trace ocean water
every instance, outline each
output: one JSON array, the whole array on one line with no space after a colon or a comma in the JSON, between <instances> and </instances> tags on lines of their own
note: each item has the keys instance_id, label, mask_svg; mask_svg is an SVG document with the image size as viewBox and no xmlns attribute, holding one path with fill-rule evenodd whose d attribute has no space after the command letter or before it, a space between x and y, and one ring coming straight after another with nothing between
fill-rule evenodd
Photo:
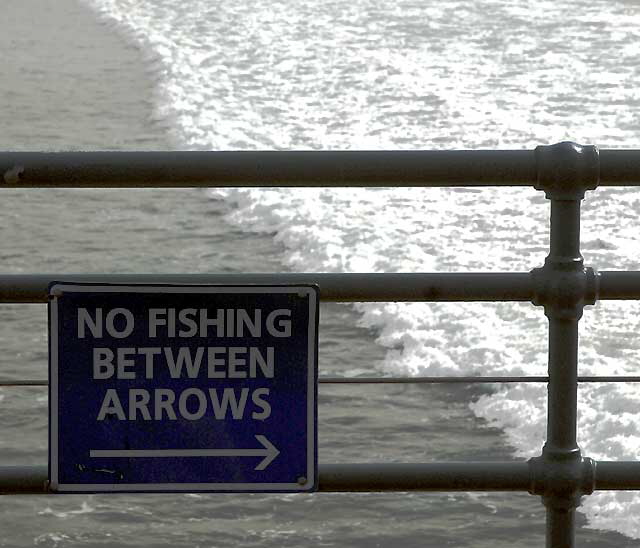
<instances>
[{"instance_id":1,"label":"ocean water","mask_svg":"<svg viewBox=\"0 0 640 548\"><path fill-rule=\"evenodd\" d=\"M217 3L194 0L84 0L80 3L10 0L5 16L7 32L1 34L3 149L129 149L236 150L527 148L568 139L605 148L638 147L638 31L640 8L632 2L529 3L515 0L476 4L461 2L298 1ZM396 272L527 271L542 264L548 250L548 202L534 189L481 189L370 189L75 191L4 191L0 220L3 230L2 258L6 272ZM529 494L440 494L230 495L5 497L2 502L4 536L0 545L85 546L281 546L285 545L344 546L540 546L544 538L544 508ZM545 436L545 385L417 387L320 387L319 462L402 462L527 458L539 454ZM546 370L546 320L541 310L527 303L372 303L321 307L320 370L324 375L403 374L542 375ZM640 445L637 415L640 390L631 384L581 385L579 392L579 442L585 455L605 460L637 459ZM601 270L639 270L636 220L640 207L637 189L607 188L588 193L583 206L582 247L586 263ZM638 303L602 302L586 309L581 325L580 374L635 374L638 367ZM46 462L47 391L9 388L0 391L0 453L5 464ZM46 375L46 323L42 306L2 306L2 377L32 378ZM604 492L586 498L580 510L578 538L582 546L640 546L640 499L636 494Z\"/></svg>"}]
</instances>

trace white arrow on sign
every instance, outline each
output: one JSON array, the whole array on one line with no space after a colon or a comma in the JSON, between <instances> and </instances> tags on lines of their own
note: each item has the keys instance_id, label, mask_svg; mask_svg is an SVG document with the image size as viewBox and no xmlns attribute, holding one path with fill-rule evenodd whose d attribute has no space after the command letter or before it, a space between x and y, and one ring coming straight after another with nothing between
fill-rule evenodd
<instances>
[{"instance_id":1,"label":"white arrow on sign","mask_svg":"<svg viewBox=\"0 0 640 548\"><path fill-rule=\"evenodd\" d=\"M91 458L99 458L103 457L118 458L149 457L207 457L211 456L216 457L241 457L264 456L264 459L255 466L254 470L263 470L279 455L280 451L263 435L254 435L263 447L263 449L169 449L147 450L132 449L124 450L90 450L89 454Z\"/></svg>"}]
</instances>

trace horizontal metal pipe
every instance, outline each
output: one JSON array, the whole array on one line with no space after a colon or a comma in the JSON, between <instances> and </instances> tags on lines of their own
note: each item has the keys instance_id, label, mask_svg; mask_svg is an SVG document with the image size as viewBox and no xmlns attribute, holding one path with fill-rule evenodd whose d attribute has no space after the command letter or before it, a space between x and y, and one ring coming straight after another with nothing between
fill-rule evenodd
<instances>
[{"instance_id":1,"label":"horizontal metal pipe","mask_svg":"<svg viewBox=\"0 0 640 548\"><path fill-rule=\"evenodd\" d=\"M266 285L316 283L320 286L321 300L347 302L380 302L395 301L418 302L473 301L531 301L533 289L530 273L491 273L355 273L211 274L0 274L0 302L15 303L43 303L47 301L47 287L50 282L57 281L102 283L191 284L262 284ZM599 299L640 299L640 272L600 271Z\"/></svg>"},{"instance_id":2,"label":"horizontal metal pipe","mask_svg":"<svg viewBox=\"0 0 640 548\"><path fill-rule=\"evenodd\" d=\"M39 494L48 492L48 470L47 466L0 466L0 494Z\"/></svg>"},{"instance_id":3,"label":"horizontal metal pipe","mask_svg":"<svg viewBox=\"0 0 640 548\"><path fill-rule=\"evenodd\" d=\"M418 150L414 151L195 151L163 152L0 152L0 183L8 187L139 187L227 187L317 186L328 187L355 186L381 187L406 186L527 186L536 183L536 164L533 150ZM600 186L640 185L640 150L599 149Z\"/></svg>"},{"instance_id":4,"label":"horizontal metal pipe","mask_svg":"<svg viewBox=\"0 0 640 548\"><path fill-rule=\"evenodd\" d=\"M434 376L432 377L318 377L319 384L450 384L459 384L516 383L548 383L548 377L544 376L480 376L476 377L456 376ZM587 383L620 383L624 382L635 383L640 382L640 376L578 376L578 382ZM43 379L7 380L0 379L0 387L48 386L48 381Z\"/></svg>"},{"instance_id":5,"label":"horizontal metal pipe","mask_svg":"<svg viewBox=\"0 0 640 548\"><path fill-rule=\"evenodd\" d=\"M529 487L529 470L527 462L470 462L466 463L386 464L319 464L319 491L332 492L383 491L526 491ZM46 493L47 466L0 466L0 493Z\"/></svg>"},{"instance_id":6,"label":"horizontal metal pipe","mask_svg":"<svg viewBox=\"0 0 640 548\"><path fill-rule=\"evenodd\" d=\"M377 464L328 464L319 466L319 490L335 492L380 491L528 491L530 484L529 466L527 462L453 462L442 463L397 464L393 463Z\"/></svg>"},{"instance_id":7,"label":"horizontal metal pipe","mask_svg":"<svg viewBox=\"0 0 640 548\"><path fill-rule=\"evenodd\" d=\"M0 380L0 387L20 387L43 386L48 386L49 384L48 380L28 379L24 379L22 380Z\"/></svg>"},{"instance_id":8,"label":"horizontal metal pipe","mask_svg":"<svg viewBox=\"0 0 640 548\"><path fill-rule=\"evenodd\" d=\"M456 150L441 151L420 150L416 151L229 151L139 152L0 152L0 184L10 187L246 187L317 187L363 186L367 187L438 186L476 186L533 185L536 179L535 152L524 150Z\"/></svg>"},{"instance_id":9,"label":"horizontal metal pipe","mask_svg":"<svg viewBox=\"0 0 640 548\"><path fill-rule=\"evenodd\" d=\"M628 461L622 461L618 462L612 461L598 461L596 465L596 489L601 490L640 490L640 462Z\"/></svg>"},{"instance_id":10,"label":"horizontal metal pipe","mask_svg":"<svg viewBox=\"0 0 640 548\"><path fill-rule=\"evenodd\" d=\"M528 491L531 483L529 464L525 461L497 462L420 463L416 464L395 463L319 464L319 491L328 492L421 491ZM48 471L46 466L2 466L0 470L0 494L35 494L47 492ZM596 490L640 490L640 462L621 462L599 461L596 465Z\"/></svg>"},{"instance_id":11,"label":"horizontal metal pipe","mask_svg":"<svg viewBox=\"0 0 640 548\"><path fill-rule=\"evenodd\" d=\"M86 274L0 275L0 302L23 303L38 303L47 302L47 286L53 281L105 283L173 284L259 284L268 285L318 283L320 290L320 298L324 301L357 302L394 301L418 302L441 301L531 301L532 285L529 273L432 273L386 274L352 273L346 274L306 273L300 274L121 274L114 275L100 274Z\"/></svg>"},{"instance_id":12,"label":"horizontal metal pipe","mask_svg":"<svg viewBox=\"0 0 640 548\"><path fill-rule=\"evenodd\" d=\"M599 149L600 176L599 186L635 186L640 185L640 150L636 149Z\"/></svg>"},{"instance_id":13,"label":"horizontal metal pipe","mask_svg":"<svg viewBox=\"0 0 640 548\"><path fill-rule=\"evenodd\" d=\"M548 382L548 377L543 376L433 376L431 377L319 377L317 382L329 384L422 384L441 384L452 383L456 384L495 383L544 383ZM590 383L609 382L640 382L640 376L578 376L578 382Z\"/></svg>"},{"instance_id":14,"label":"horizontal metal pipe","mask_svg":"<svg viewBox=\"0 0 640 548\"><path fill-rule=\"evenodd\" d=\"M623 271L606 271L600 272L599 281L599 299L620 300L640 299L640 272L634 271L627 272Z\"/></svg>"}]
</instances>

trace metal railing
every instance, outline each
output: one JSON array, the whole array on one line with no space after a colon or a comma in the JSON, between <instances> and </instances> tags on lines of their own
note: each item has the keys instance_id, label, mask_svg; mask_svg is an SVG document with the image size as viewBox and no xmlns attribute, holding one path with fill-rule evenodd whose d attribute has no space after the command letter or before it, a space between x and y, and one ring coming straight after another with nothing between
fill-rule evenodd
<instances>
[{"instance_id":1,"label":"metal railing","mask_svg":"<svg viewBox=\"0 0 640 548\"><path fill-rule=\"evenodd\" d=\"M551 204L550 250L543 266L524 273L369 274L120 275L0 275L0 303L46 303L48 285L52 281L236 284L317 283L322 300L347 302L370 301L528 301L543 307L549 322L549 377L430 377L403 379L393 378L321 378L319 382L548 382L547 438L540 455L525 462L482 462L403 464L319 464L319 490L327 492L368 491L524 491L541 496L547 512L547 546L556 548L575 546L575 511L582 497L596 490L640 490L640 462L598 462L582 455L576 441L577 382L640 382L640 377L578 377L577 372L578 326L584 307L602 299L640 299L640 272L599 272L584 266L580 248L580 205L586 191L601 186L640 185L640 150L601 150L567 141L526 151L465 151L245 152L136 152L0 153L0 173L5 187L219 187L242 186L276 187L409 186L531 186L544 192ZM46 493L47 489L47 467L0 466L0 493ZM46 385L47 380L0 381L3 386Z\"/></svg>"}]
</instances>

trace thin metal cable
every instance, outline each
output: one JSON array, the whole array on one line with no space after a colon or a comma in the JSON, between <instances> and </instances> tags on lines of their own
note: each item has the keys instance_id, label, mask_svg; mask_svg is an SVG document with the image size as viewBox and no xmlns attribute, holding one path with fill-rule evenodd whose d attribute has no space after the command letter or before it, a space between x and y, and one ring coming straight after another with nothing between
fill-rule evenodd
<instances>
[{"instance_id":1,"label":"thin metal cable","mask_svg":"<svg viewBox=\"0 0 640 548\"><path fill-rule=\"evenodd\" d=\"M510 383L526 382L537 383L548 383L548 377L544 376L484 376L476 377L468 376L402 377L326 377L318 377L318 382L322 384L444 384L449 383L453 384ZM578 382L595 383L601 382L614 383L628 382L633 383L640 382L640 376L578 376ZM48 386L48 380L0 380L0 387L37 386Z\"/></svg>"}]
</instances>

